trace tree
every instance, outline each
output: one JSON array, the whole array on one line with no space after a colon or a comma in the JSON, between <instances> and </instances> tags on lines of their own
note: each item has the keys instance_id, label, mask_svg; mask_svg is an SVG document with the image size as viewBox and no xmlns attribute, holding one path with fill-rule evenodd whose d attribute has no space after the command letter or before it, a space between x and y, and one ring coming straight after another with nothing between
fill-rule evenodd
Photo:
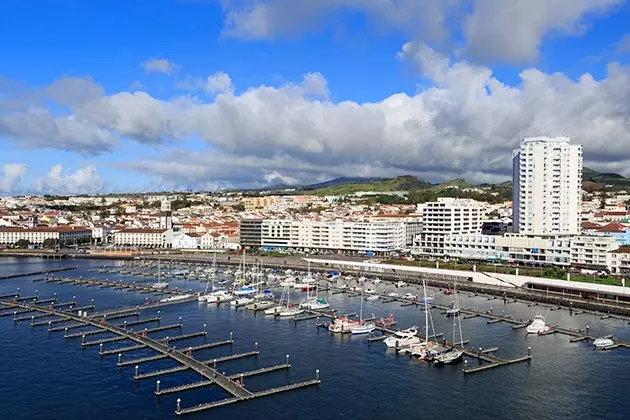
<instances>
[{"instance_id":1,"label":"tree","mask_svg":"<svg viewBox=\"0 0 630 420\"><path fill-rule=\"evenodd\" d=\"M231 207L235 211L240 212L245 211L245 206L242 204L237 204Z\"/></svg>"},{"instance_id":2,"label":"tree","mask_svg":"<svg viewBox=\"0 0 630 420\"><path fill-rule=\"evenodd\" d=\"M22 249L27 249L30 245L30 241L26 239L19 239L14 245L14 247Z\"/></svg>"},{"instance_id":3,"label":"tree","mask_svg":"<svg viewBox=\"0 0 630 420\"><path fill-rule=\"evenodd\" d=\"M57 239L49 238L44 240L42 246L43 248L52 249L57 248L58 244L58 240Z\"/></svg>"}]
</instances>

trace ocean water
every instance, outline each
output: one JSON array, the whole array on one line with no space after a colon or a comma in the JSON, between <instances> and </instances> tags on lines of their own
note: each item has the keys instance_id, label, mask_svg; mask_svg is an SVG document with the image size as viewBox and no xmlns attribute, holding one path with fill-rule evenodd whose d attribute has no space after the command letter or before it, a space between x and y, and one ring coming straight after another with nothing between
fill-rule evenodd
<instances>
[{"instance_id":1,"label":"ocean water","mask_svg":"<svg viewBox=\"0 0 630 420\"><path fill-rule=\"evenodd\" d=\"M386 350L383 342L368 343L365 336L333 335L316 327L317 319L296 323L251 313L244 308L217 307L194 302L160 308L163 326L183 318L183 329L155 332L154 337L172 336L201 330L204 323L208 326L207 342L225 340L232 331L236 344L195 352L196 359L205 359L252 350L255 342L259 342L259 357L230 361L219 365L219 369L230 374L283 363L288 353L292 364L291 369L245 379L245 387L256 391L313 378L316 369L320 369L321 385L232 405L187 416L192 419L439 419L457 416L474 419L595 419L626 419L630 408L624 387L630 382L630 350L595 351L590 343L571 343L565 335L531 336L504 323L488 324L481 318L462 320L463 335L475 347L499 347L497 356L507 358L523 356L532 347L533 360L469 375L462 374L463 365L439 367ZM27 320L15 324L9 316L0 319L0 411L2 419L173 419L177 397L187 407L228 397L218 387L208 387L155 399L155 378L135 383L132 367L116 368L116 356L99 357L97 347L80 348L80 339L64 340L63 332L47 333L47 326L32 328ZM546 308L522 303L509 303L461 293L461 306L511 315L515 318L529 318L538 313L546 315L548 324L557 324L566 328L583 328L588 324L592 335L614 334L616 338L630 341L630 332L626 321L590 315L571 316L567 310L550 311ZM37 289L42 299L57 293L60 302L76 297L79 305L95 301L97 311L144 303L146 296L125 291L33 282L34 276L0 281L0 294L11 293L19 287L23 295L32 295ZM82 266L66 275L152 283L156 279L87 272L90 268L121 263L113 261L53 261L0 258L0 275L35 271L76 264ZM400 328L424 324L423 308L402 307L397 303L365 303L364 314L383 317L393 311ZM327 299L341 313L359 312L360 298L332 294ZM193 372L182 372L160 378L162 389L203 379ZM436 332L443 332L448 339L452 339L452 322L434 309L432 315ZM166 360L140 364L140 373L176 366L174 362ZM194 281L178 280L170 283L186 289L202 290L205 284ZM151 351L142 350L124 354L126 360L152 355ZM452 298L430 289L438 304L449 304ZM202 344L203 337L175 343L179 347ZM131 343L124 341L105 345L105 349L123 347ZM383 283L375 287L386 292L394 287ZM154 309L143 312L142 317L155 316ZM109 336L102 334L87 338L93 340ZM416 287L403 290L419 294ZM299 299L300 292L293 292L292 299ZM470 359L468 365L474 366L479 362Z\"/></svg>"}]
</instances>

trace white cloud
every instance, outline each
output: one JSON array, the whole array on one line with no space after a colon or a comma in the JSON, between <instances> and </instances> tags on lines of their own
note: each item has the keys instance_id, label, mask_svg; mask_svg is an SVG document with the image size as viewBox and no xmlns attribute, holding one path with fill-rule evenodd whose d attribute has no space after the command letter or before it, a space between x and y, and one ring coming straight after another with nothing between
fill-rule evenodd
<instances>
[{"instance_id":1,"label":"white cloud","mask_svg":"<svg viewBox=\"0 0 630 420\"><path fill-rule=\"evenodd\" d=\"M14 193L19 185L23 176L27 173L27 164L3 164L2 167L2 177L0 177L0 193Z\"/></svg>"},{"instance_id":2,"label":"white cloud","mask_svg":"<svg viewBox=\"0 0 630 420\"><path fill-rule=\"evenodd\" d=\"M626 0L257 0L221 0L225 14L224 35L245 39L271 39L283 36L293 36L315 30L328 23L333 22L343 13L361 13L380 26L402 31L417 40L448 48L460 38L458 31L449 31L449 28L463 28L465 55L481 61L501 60L515 62L528 62L537 58L542 40L549 35L573 36L582 34L587 28L586 18L608 13Z\"/></svg>"},{"instance_id":3,"label":"white cloud","mask_svg":"<svg viewBox=\"0 0 630 420\"><path fill-rule=\"evenodd\" d=\"M140 65L147 73L154 72L166 74L170 75L174 73L179 67L176 63L163 58L155 58L153 57L149 59L140 63Z\"/></svg>"},{"instance_id":4,"label":"white cloud","mask_svg":"<svg viewBox=\"0 0 630 420\"><path fill-rule=\"evenodd\" d=\"M402 47L398 58L413 65L423 77L423 87L414 95L397 93L376 102L330 101L325 77L318 73L306 74L300 82L281 85L251 87L238 94L231 91L203 99L188 95L161 101L145 92L121 92L101 97L69 95L71 114L56 117L41 107L18 106L7 113L0 112L0 133L8 129L15 141L30 146L102 151L113 145L112 138L127 137L152 145L166 143L178 147L176 142L194 138L207 142L208 152L178 150L120 165L184 185L232 185L268 182L270 176L302 183L333 176L386 176L404 173L418 174L432 181L461 176L477 182L508 177L511 172L510 152L524 135L569 135L584 146L588 165L625 168L624 163L630 161L630 101L630 68L611 63L605 76L598 81L587 73L575 81L560 73L546 74L535 68L523 69L518 86L507 85L497 78L490 68L465 61L453 61L421 43L411 41Z\"/></svg>"},{"instance_id":5,"label":"white cloud","mask_svg":"<svg viewBox=\"0 0 630 420\"><path fill-rule=\"evenodd\" d=\"M206 81L205 88L210 93L220 92L232 91L232 82L230 77L226 72L218 71L213 75L208 76Z\"/></svg>"},{"instance_id":6,"label":"white cloud","mask_svg":"<svg viewBox=\"0 0 630 420\"><path fill-rule=\"evenodd\" d=\"M615 6L619 5L626 0L476 0L473 13L466 18L465 29L468 51L472 57L484 60L500 60L516 62L533 61L538 58L541 43L546 36L554 34L565 35L581 35L586 29L585 18L589 16L606 14Z\"/></svg>"},{"instance_id":7,"label":"white cloud","mask_svg":"<svg viewBox=\"0 0 630 420\"><path fill-rule=\"evenodd\" d=\"M103 189L104 183L98 174L95 166L89 166L77 169L74 173L64 173L62 164L59 164L52 167L48 174L35 180L33 187L36 191L42 194L84 194L100 192Z\"/></svg>"}]
</instances>

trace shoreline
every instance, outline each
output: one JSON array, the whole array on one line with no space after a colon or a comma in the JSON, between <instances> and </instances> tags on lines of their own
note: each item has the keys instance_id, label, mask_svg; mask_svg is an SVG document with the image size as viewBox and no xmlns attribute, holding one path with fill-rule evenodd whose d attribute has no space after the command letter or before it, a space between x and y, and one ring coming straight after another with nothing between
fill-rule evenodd
<instances>
[{"instance_id":1,"label":"shoreline","mask_svg":"<svg viewBox=\"0 0 630 420\"><path fill-rule=\"evenodd\" d=\"M501 298L504 302L508 300L519 300L539 304L544 304L573 309L593 311L603 316L614 315L630 316L630 305L611 301L588 299L573 295L564 295L552 292L546 292L529 289L499 286L461 281L459 276L455 276L451 279L443 279L429 274L421 276L408 273L401 274L377 272L364 272L359 270L346 268L342 269L326 265L313 264L312 268L317 271L332 272L339 272L379 276L383 281L396 282L402 280L408 283L417 285L421 284L423 278L429 286L445 289L450 288L456 280L458 290ZM43 253L39 252L0 252L0 257L29 258L40 258L44 261L52 259L97 260L116 260L123 261L146 260L159 260L183 263L211 265L215 254L159 254L135 255L69 254ZM304 271L308 269L308 263L302 259L308 256L285 256L281 257L259 256L249 256L245 255L245 263L252 265L260 260L265 267ZM239 265L242 260L242 255L232 254L216 254L216 263L222 265ZM340 261L355 260L359 262L365 259L344 257Z\"/></svg>"}]
</instances>

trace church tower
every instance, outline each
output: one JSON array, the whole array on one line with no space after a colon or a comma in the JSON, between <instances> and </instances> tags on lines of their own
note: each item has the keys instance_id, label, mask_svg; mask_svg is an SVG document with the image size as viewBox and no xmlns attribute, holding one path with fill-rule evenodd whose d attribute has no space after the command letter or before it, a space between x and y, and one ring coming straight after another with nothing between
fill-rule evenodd
<instances>
[{"instance_id":1,"label":"church tower","mask_svg":"<svg viewBox=\"0 0 630 420\"><path fill-rule=\"evenodd\" d=\"M172 229L173 225L172 218L172 212L170 202L166 200L164 200L161 205L161 209L160 226L161 229Z\"/></svg>"}]
</instances>

